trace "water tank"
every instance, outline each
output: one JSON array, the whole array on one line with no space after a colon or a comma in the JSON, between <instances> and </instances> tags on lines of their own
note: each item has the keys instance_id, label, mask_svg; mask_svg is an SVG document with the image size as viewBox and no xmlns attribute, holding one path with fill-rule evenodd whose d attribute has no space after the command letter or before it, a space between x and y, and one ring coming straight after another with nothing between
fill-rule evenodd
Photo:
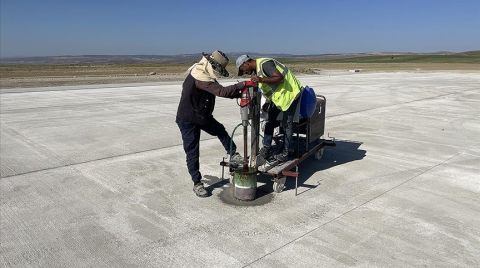
<instances>
[{"instance_id":1,"label":"water tank","mask_svg":"<svg viewBox=\"0 0 480 268\"><path fill-rule=\"evenodd\" d=\"M307 86L305 86L302 92L301 99L300 109L300 113L303 118L310 118L313 114L315 110L316 104L316 97L315 93L313 89Z\"/></svg>"}]
</instances>

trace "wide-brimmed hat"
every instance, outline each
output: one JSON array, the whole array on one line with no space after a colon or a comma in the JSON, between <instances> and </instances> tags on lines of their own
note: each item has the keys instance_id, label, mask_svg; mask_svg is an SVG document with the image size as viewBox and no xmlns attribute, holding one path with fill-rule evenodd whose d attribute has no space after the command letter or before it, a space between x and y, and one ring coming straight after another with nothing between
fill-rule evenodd
<instances>
[{"instance_id":1,"label":"wide-brimmed hat","mask_svg":"<svg viewBox=\"0 0 480 268\"><path fill-rule=\"evenodd\" d=\"M225 77L229 76L228 70L227 72L226 67L229 61L228 57L223 52L219 50L215 50L210 54L203 52L202 54L212 65L213 69L219 73L221 75Z\"/></svg>"},{"instance_id":2,"label":"wide-brimmed hat","mask_svg":"<svg viewBox=\"0 0 480 268\"><path fill-rule=\"evenodd\" d=\"M242 76L243 75L243 71L240 70L240 66L244 63L251 59L249 56L245 54L246 55L242 55L237 58L236 62L236 66L238 70L238 76Z\"/></svg>"}]
</instances>

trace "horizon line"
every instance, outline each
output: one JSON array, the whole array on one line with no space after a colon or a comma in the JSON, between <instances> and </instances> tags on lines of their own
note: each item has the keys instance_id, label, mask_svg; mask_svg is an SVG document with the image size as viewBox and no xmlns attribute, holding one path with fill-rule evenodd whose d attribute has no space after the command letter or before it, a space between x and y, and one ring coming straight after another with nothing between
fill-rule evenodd
<instances>
[{"instance_id":1,"label":"horizon line","mask_svg":"<svg viewBox=\"0 0 480 268\"><path fill-rule=\"evenodd\" d=\"M281 53L275 52L271 53L263 52L226 52L225 54L233 54L268 55L277 55L300 56L311 56L334 55L364 54L434 54L449 53L453 54L480 51L480 49L476 50L458 51L451 50L439 51L424 52L402 51L391 51L349 52L341 52L319 53L298 54L292 53ZM0 59L10 59L33 58L60 57L68 57L107 56L160 56L167 57L184 56L188 56L201 55L203 52L199 52L195 53L191 53L169 54L73 54L33 56L8 56L6 57L0 56Z\"/></svg>"}]
</instances>

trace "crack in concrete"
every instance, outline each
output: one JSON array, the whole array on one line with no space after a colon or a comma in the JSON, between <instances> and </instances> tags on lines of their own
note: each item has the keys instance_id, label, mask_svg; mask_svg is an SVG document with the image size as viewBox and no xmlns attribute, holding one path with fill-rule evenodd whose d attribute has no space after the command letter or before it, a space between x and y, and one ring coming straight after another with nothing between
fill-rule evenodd
<instances>
[{"instance_id":1,"label":"crack in concrete","mask_svg":"<svg viewBox=\"0 0 480 268\"><path fill-rule=\"evenodd\" d=\"M155 148L131 153L111 156L95 159L74 163L42 169L20 173L1 177L2 178L8 178L23 175L60 168L68 167L98 161L111 159L148 152L150 152L163 149L172 148L177 146L181 146L181 144L177 144L173 145L159 148ZM401 103L384 106L367 109L351 112L335 115L325 117L327 118L332 118L352 114L365 112L380 109L402 105L426 100L430 100L447 96L458 94L460 94L471 91L479 91L479 89L472 89L470 90L466 90L458 92L453 92L424 98L410 101ZM203 140L208 140L215 139L215 137L211 138Z\"/></svg>"},{"instance_id":2,"label":"crack in concrete","mask_svg":"<svg viewBox=\"0 0 480 268\"><path fill-rule=\"evenodd\" d=\"M82 162L72 163L64 165L51 167L42 169L25 172L6 176L1 177L1 179L30 174L39 172L52 170L61 168L70 167L78 165L90 163L98 161L107 160L123 157L138 154L150 152L165 149L172 148L178 146L182 146L182 144L174 144L176 145L167 146L159 148L156 148L140 151L124 154L110 156L101 158L84 161ZM203 140L209 140L216 139L216 137L212 138L206 139Z\"/></svg>"},{"instance_id":3,"label":"crack in concrete","mask_svg":"<svg viewBox=\"0 0 480 268\"><path fill-rule=\"evenodd\" d=\"M249 263L241 267L247 267L278 251L295 242L303 238L317 230L341 218L351 212L361 207L394 190L409 182L418 177L432 170L437 167L442 165L448 162L454 158L462 154L464 154L460 152L439 163L428 168L422 172L411 177L387 190L355 207L344 212L330 220L322 224L303 234L296 238L273 250L269 252Z\"/></svg>"}]
</instances>

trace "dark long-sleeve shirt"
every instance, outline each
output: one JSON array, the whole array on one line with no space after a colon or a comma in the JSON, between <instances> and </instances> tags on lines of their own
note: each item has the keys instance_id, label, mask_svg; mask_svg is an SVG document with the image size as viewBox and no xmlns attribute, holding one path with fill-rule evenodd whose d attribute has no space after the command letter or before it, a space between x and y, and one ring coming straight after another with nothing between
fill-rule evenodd
<instances>
[{"instance_id":1,"label":"dark long-sleeve shirt","mask_svg":"<svg viewBox=\"0 0 480 268\"><path fill-rule=\"evenodd\" d=\"M243 87L243 82L228 86L225 87L216 81L214 82L207 82L196 80L195 81L195 85L197 89L204 90L216 96L228 98L232 98L239 97L241 94L241 90Z\"/></svg>"},{"instance_id":2,"label":"dark long-sleeve shirt","mask_svg":"<svg viewBox=\"0 0 480 268\"><path fill-rule=\"evenodd\" d=\"M203 124L208 124L209 119L213 118L212 114L215 106L215 96L230 98L240 97L243 86L243 82L238 83L230 86L224 87L216 81L210 82L206 82L197 80L189 73L183 84L182 94L177 112L176 121L179 122L189 122L202 125Z\"/></svg>"}]
</instances>

